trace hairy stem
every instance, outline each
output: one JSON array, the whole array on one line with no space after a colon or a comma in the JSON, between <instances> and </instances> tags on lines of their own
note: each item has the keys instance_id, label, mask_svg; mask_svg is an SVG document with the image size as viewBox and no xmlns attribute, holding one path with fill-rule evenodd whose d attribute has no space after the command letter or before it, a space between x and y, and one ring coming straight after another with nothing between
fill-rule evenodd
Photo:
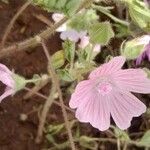
<instances>
[{"instance_id":1,"label":"hairy stem","mask_svg":"<svg viewBox=\"0 0 150 150\"><path fill-rule=\"evenodd\" d=\"M52 104L54 99L53 96L56 90L56 88L52 83L52 87L50 93L50 94L44 105L41 116L40 117L38 130L36 140L35 139L36 143L40 143L43 135L43 131L47 115L48 112L50 107Z\"/></svg>"},{"instance_id":2,"label":"hairy stem","mask_svg":"<svg viewBox=\"0 0 150 150\"><path fill-rule=\"evenodd\" d=\"M38 91L48 84L49 80L50 82L49 78L47 78L42 80L32 88L23 98L26 99L28 99L34 95L34 93L38 92Z\"/></svg>"},{"instance_id":3,"label":"hairy stem","mask_svg":"<svg viewBox=\"0 0 150 150\"><path fill-rule=\"evenodd\" d=\"M73 137L71 130L69 121L68 120L68 116L66 110L64 106L65 106L64 103L62 93L60 87L59 80L56 73L54 69L51 61L51 57L45 44L43 40L41 43L42 45L46 56L49 64L48 67L49 74L51 75L52 80L56 87L59 97L59 99L61 106L64 119L66 128L67 130L68 135L72 150L76 150L74 142Z\"/></svg>"},{"instance_id":4,"label":"hairy stem","mask_svg":"<svg viewBox=\"0 0 150 150\"><path fill-rule=\"evenodd\" d=\"M22 50L27 50L29 48L33 48L39 45L40 44L38 40L37 41L37 36L42 38L43 39L48 39L55 31L55 30L68 20L68 19L69 18L65 17L57 23L56 22L53 26L46 29L40 33L24 41L17 43L14 44L5 48L2 48L0 52L0 58L2 58L13 54L17 52L24 51ZM85 0L81 5L77 11L78 12L84 8L86 8L86 7L90 6L93 1L94 0Z\"/></svg>"},{"instance_id":5,"label":"hairy stem","mask_svg":"<svg viewBox=\"0 0 150 150\"><path fill-rule=\"evenodd\" d=\"M42 32L37 35L22 42L16 43L18 44L14 44L11 46L9 46L5 48L1 49L0 54L0 58L1 58L11 55L11 54L25 50L29 48L33 48L39 45L40 44L38 40L37 41L37 36L43 38L43 39L47 39L54 33L57 28L67 21L67 17L65 17L57 23L55 24L50 28L48 28Z\"/></svg>"},{"instance_id":6,"label":"hairy stem","mask_svg":"<svg viewBox=\"0 0 150 150\"><path fill-rule=\"evenodd\" d=\"M110 13L107 11L106 11L105 7L96 5L91 6L94 8L92 9L95 9L99 11L107 16L113 20L114 22L119 23L125 26L129 26L129 23L126 21L120 19L114 16Z\"/></svg>"},{"instance_id":7,"label":"hairy stem","mask_svg":"<svg viewBox=\"0 0 150 150\"><path fill-rule=\"evenodd\" d=\"M48 99L48 97L36 91L34 91L34 93L35 95L40 97L46 100ZM73 112L74 114L74 111L67 106L65 104L65 109L69 111L69 112ZM29 92L33 92L32 89L25 87L24 89ZM56 101L53 102L53 103L58 106L61 107L60 103Z\"/></svg>"}]
</instances>

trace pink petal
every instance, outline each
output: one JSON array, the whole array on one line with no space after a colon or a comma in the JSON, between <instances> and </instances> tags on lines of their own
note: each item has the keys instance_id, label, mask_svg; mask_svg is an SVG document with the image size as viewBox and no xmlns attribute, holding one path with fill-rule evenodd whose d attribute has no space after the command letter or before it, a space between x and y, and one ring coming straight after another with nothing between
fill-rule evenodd
<instances>
[{"instance_id":1,"label":"pink petal","mask_svg":"<svg viewBox=\"0 0 150 150\"><path fill-rule=\"evenodd\" d=\"M132 118L140 115L146 111L146 106L135 97L135 96L128 92L115 92L110 95L111 103L111 114L115 122L120 129L126 129L130 126Z\"/></svg>"},{"instance_id":2,"label":"pink petal","mask_svg":"<svg viewBox=\"0 0 150 150\"><path fill-rule=\"evenodd\" d=\"M79 37L80 39L87 35L87 31L83 31L85 30L78 32L79 33Z\"/></svg>"},{"instance_id":3,"label":"pink petal","mask_svg":"<svg viewBox=\"0 0 150 150\"><path fill-rule=\"evenodd\" d=\"M129 92L124 91L120 92L122 93L121 95L124 100L123 102L122 100L122 103L127 110L128 108L128 110L131 114L133 116L137 117L139 116L146 111L146 107L144 103L142 102L132 94Z\"/></svg>"},{"instance_id":4,"label":"pink petal","mask_svg":"<svg viewBox=\"0 0 150 150\"><path fill-rule=\"evenodd\" d=\"M77 42L79 39L79 33L75 30L69 30L65 31L60 34L60 38L63 40L65 40L69 39L70 41Z\"/></svg>"},{"instance_id":5,"label":"pink petal","mask_svg":"<svg viewBox=\"0 0 150 150\"><path fill-rule=\"evenodd\" d=\"M90 73L89 78L95 78L106 75L110 75L115 72L119 70L120 68L121 70L121 68L125 62L125 57L121 56L117 56L119 57L115 57L107 63L106 63L103 65L99 67Z\"/></svg>"},{"instance_id":6,"label":"pink petal","mask_svg":"<svg viewBox=\"0 0 150 150\"><path fill-rule=\"evenodd\" d=\"M120 70L113 75L115 83L121 88L126 90L129 91L140 93L150 93L150 81L147 77L146 73L141 69L127 69L125 70Z\"/></svg>"},{"instance_id":7,"label":"pink petal","mask_svg":"<svg viewBox=\"0 0 150 150\"><path fill-rule=\"evenodd\" d=\"M12 73L5 65L1 64L0 65L0 71L6 72L7 73L12 74Z\"/></svg>"},{"instance_id":8,"label":"pink petal","mask_svg":"<svg viewBox=\"0 0 150 150\"><path fill-rule=\"evenodd\" d=\"M69 103L69 106L72 108L77 108L76 115L76 119L77 117L79 121L84 122L89 122L93 127L97 128L102 131L108 129L110 125L110 110L107 96L105 97L102 96L94 89L93 84L96 81L89 80L85 80L87 81L81 81L77 86L74 93L72 94L71 99Z\"/></svg>"},{"instance_id":9,"label":"pink petal","mask_svg":"<svg viewBox=\"0 0 150 150\"><path fill-rule=\"evenodd\" d=\"M7 87L5 90L4 95L3 93L0 97L0 102L5 98L10 95L14 94L14 91L10 88Z\"/></svg>"},{"instance_id":10,"label":"pink petal","mask_svg":"<svg viewBox=\"0 0 150 150\"><path fill-rule=\"evenodd\" d=\"M107 96L105 97L99 97L101 96L97 93L92 93L94 94L90 96L92 97L88 97L87 101L81 104L80 105L77 109L76 114L76 118L81 122L88 122L94 127L100 130L101 131L107 130L109 128L110 124L110 113L109 100Z\"/></svg>"},{"instance_id":11,"label":"pink petal","mask_svg":"<svg viewBox=\"0 0 150 150\"><path fill-rule=\"evenodd\" d=\"M94 52L100 52L101 50L101 45L100 44L96 44L93 49Z\"/></svg>"},{"instance_id":12,"label":"pink petal","mask_svg":"<svg viewBox=\"0 0 150 150\"><path fill-rule=\"evenodd\" d=\"M55 22L59 22L60 20L64 18L64 15L60 13L54 13L53 15L52 13L52 18Z\"/></svg>"},{"instance_id":13,"label":"pink petal","mask_svg":"<svg viewBox=\"0 0 150 150\"><path fill-rule=\"evenodd\" d=\"M0 81L6 85L12 88L14 88L14 86L15 84L13 79L11 75L5 72L1 71L0 72Z\"/></svg>"},{"instance_id":14,"label":"pink petal","mask_svg":"<svg viewBox=\"0 0 150 150\"><path fill-rule=\"evenodd\" d=\"M89 43L89 41L90 37L88 36L83 36L81 39L79 46L80 48L84 49Z\"/></svg>"},{"instance_id":15,"label":"pink petal","mask_svg":"<svg viewBox=\"0 0 150 150\"><path fill-rule=\"evenodd\" d=\"M93 117L94 113L93 115L94 109L94 107L93 107L95 103L94 98L95 100L95 95L91 93L92 95L89 96L91 97L86 97L83 102L81 102L76 111L76 118L81 122L90 122L90 121ZM81 98L80 100L82 100Z\"/></svg>"},{"instance_id":16,"label":"pink petal","mask_svg":"<svg viewBox=\"0 0 150 150\"><path fill-rule=\"evenodd\" d=\"M89 96L90 98L91 92L90 92L92 89L92 85L93 85L91 81L89 80L86 80L82 81L77 85L74 93L72 94L71 99L69 103L69 106L74 109L75 108L76 108L82 103L80 102L84 102L82 101L87 98L87 100Z\"/></svg>"},{"instance_id":17,"label":"pink petal","mask_svg":"<svg viewBox=\"0 0 150 150\"><path fill-rule=\"evenodd\" d=\"M108 129L110 126L110 106L109 99L106 95L105 97L99 97L99 99L96 99L95 102L93 117L91 118L93 118L90 123L91 123L92 126L99 129L100 131L104 131Z\"/></svg>"}]
</instances>

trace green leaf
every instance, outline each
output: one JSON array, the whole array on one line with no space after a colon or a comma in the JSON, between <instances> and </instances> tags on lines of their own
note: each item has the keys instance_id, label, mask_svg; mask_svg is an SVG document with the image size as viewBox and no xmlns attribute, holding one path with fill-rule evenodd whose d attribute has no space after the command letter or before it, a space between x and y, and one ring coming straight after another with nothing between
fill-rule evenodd
<instances>
[{"instance_id":1,"label":"green leaf","mask_svg":"<svg viewBox=\"0 0 150 150\"><path fill-rule=\"evenodd\" d=\"M55 144L56 143L54 138L51 134L47 134L46 137L47 140L51 143Z\"/></svg>"},{"instance_id":2,"label":"green leaf","mask_svg":"<svg viewBox=\"0 0 150 150\"><path fill-rule=\"evenodd\" d=\"M97 15L95 10L91 9L87 10L86 10L76 15L72 18L68 24L69 27L77 30L78 31L88 30L90 26L97 22L98 18L98 15Z\"/></svg>"},{"instance_id":3,"label":"green leaf","mask_svg":"<svg viewBox=\"0 0 150 150\"><path fill-rule=\"evenodd\" d=\"M128 26L125 26L121 24L114 24L114 25L116 29L116 37L119 38L126 37L130 35L130 31Z\"/></svg>"},{"instance_id":4,"label":"green leaf","mask_svg":"<svg viewBox=\"0 0 150 150\"><path fill-rule=\"evenodd\" d=\"M55 7L55 5L57 1L58 0L32 0L32 1L34 4L39 6L48 11L52 11Z\"/></svg>"},{"instance_id":5,"label":"green leaf","mask_svg":"<svg viewBox=\"0 0 150 150\"><path fill-rule=\"evenodd\" d=\"M70 72L66 69L62 70L58 70L58 74L61 80L67 81L70 82L74 81L76 79L69 73Z\"/></svg>"},{"instance_id":6,"label":"green leaf","mask_svg":"<svg viewBox=\"0 0 150 150\"><path fill-rule=\"evenodd\" d=\"M49 12L56 12L56 11L61 13L65 13L63 14L70 16L74 14L75 12L79 7L82 1L83 0L32 0L32 1L34 4L39 6L45 10L47 10Z\"/></svg>"},{"instance_id":7,"label":"green leaf","mask_svg":"<svg viewBox=\"0 0 150 150\"><path fill-rule=\"evenodd\" d=\"M60 9L64 7L65 7L67 0L58 0L55 6L56 8Z\"/></svg>"},{"instance_id":8,"label":"green leaf","mask_svg":"<svg viewBox=\"0 0 150 150\"><path fill-rule=\"evenodd\" d=\"M55 135L61 132L64 128L64 124L59 124L57 125L49 125L47 129L47 132L52 135Z\"/></svg>"},{"instance_id":9,"label":"green leaf","mask_svg":"<svg viewBox=\"0 0 150 150\"><path fill-rule=\"evenodd\" d=\"M93 44L97 44L106 45L109 43L110 39L114 37L114 33L112 29L111 24L108 22L104 22L100 23L97 23L92 26L89 31L90 37L90 39Z\"/></svg>"},{"instance_id":10,"label":"green leaf","mask_svg":"<svg viewBox=\"0 0 150 150\"><path fill-rule=\"evenodd\" d=\"M148 7L147 8L145 3L138 0L133 0L131 1L127 1L127 2L129 9L129 13L133 21L142 29L149 32L150 30L150 10Z\"/></svg>"},{"instance_id":11,"label":"green leaf","mask_svg":"<svg viewBox=\"0 0 150 150\"><path fill-rule=\"evenodd\" d=\"M65 7L66 11L66 15L71 16L75 13L81 4L82 0L67 0L66 6Z\"/></svg>"},{"instance_id":12,"label":"green leaf","mask_svg":"<svg viewBox=\"0 0 150 150\"><path fill-rule=\"evenodd\" d=\"M150 147L150 130L148 130L141 139L138 143L142 145L145 145L146 147Z\"/></svg>"},{"instance_id":13,"label":"green leaf","mask_svg":"<svg viewBox=\"0 0 150 150\"><path fill-rule=\"evenodd\" d=\"M113 127L114 129L114 130L116 137L122 141L129 141L130 139L130 138L126 132L122 130L121 130L118 128L117 127Z\"/></svg>"},{"instance_id":14,"label":"green leaf","mask_svg":"<svg viewBox=\"0 0 150 150\"><path fill-rule=\"evenodd\" d=\"M96 140L98 140L98 138L94 138L86 136L81 136L79 140L80 145L85 148L92 150L94 150L96 145Z\"/></svg>"},{"instance_id":15,"label":"green leaf","mask_svg":"<svg viewBox=\"0 0 150 150\"><path fill-rule=\"evenodd\" d=\"M61 50L59 51L58 51L52 55L52 63L55 69L57 69L63 66L65 62L65 59L64 52L65 51Z\"/></svg>"},{"instance_id":16,"label":"green leaf","mask_svg":"<svg viewBox=\"0 0 150 150\"><path fill-rule=\"evenodd\" d=\"M75 43L69 40L67 40L63 43L63 48L65 53L65 57L70 63L73 57L74 58L75 47Z\"/></svg>"}]
</instances>

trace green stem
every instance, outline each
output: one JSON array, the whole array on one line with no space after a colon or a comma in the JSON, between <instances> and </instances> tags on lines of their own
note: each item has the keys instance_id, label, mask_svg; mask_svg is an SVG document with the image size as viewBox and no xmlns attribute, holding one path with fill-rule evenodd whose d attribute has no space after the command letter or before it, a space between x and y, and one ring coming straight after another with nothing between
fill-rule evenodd
<instances>
[{"instance_id":1,"label":"green stem","mask_svg":"<svg viewBox=\"0 0 150 150\"><path fill-rule=\"evenodd\" d=\"M88 54L87 61L90 62L93 55L93 50L95 45L92 45L92 47L89 52Z\"/></svg>"},{"instance_id":2,"label":"green stem","mask_svg":"<svg viewBox=\"0 0 150 150\"><path fill-rule=\"evenodd\" d=\"M26 83L33 83L43 80L40 78L38 79L32 79L26 80Z\"/></svg>"},{"instance_id":3,"label":"green stem","mask_svg":"<svg viewBox=\"0 0 150 150\"><path fill-rule=\"evenodd\" d=\"M99 11L109 17L115 22L119 23L125 26L129 26L129 23L120 19L116 17L111 14L110 13L106 8L102 6L92 5L93 9L95 9Z\"/></svg>"},{"instance_id":4,"label":"green stem","mask_svg":"<svg viewBox=\"0 0 150 150\"><path fill-rule=\"evenodd\" d=\"M72 55L71 56L70 69L69 71L71 72L73 69L74 65L75 53L75 44L74 42L72 49L72 53L71 51Z\"/></svg>"}]
</instances>

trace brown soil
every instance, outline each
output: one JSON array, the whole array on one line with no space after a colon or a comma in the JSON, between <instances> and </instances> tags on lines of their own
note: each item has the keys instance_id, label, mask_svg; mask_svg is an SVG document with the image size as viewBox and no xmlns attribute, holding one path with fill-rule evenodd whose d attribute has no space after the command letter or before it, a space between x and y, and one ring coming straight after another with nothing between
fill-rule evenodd
<instances>
[{"instance_id":1,"label":"brown soil","mask_svg":"<svg viewBox=\"0 0 150 150\"><path fill-rule=\"evenodd\" d=\"M38 122L37 112L31 113L27 121L23 123L19 118L20 114L24 113L26 114L32 111L34 107L37 108L42 104L43 104L44 100L38 97L35 97L26 101L22 99L25 92L21 92L13 97L7 98L1 102L0 107L0 150L39 150L47 146L44 142L40 145L35 144L34 140L36 135L37 130ZM24 76L27 78L31 78L33 74L37 74L46 72L46 60L41 47L37 47L31 51L30 49L27 51L16 54L11 57L0 60L0 63L3 63L9 67L15 70L15 72ZM46 25L34 17L34 14L42 14L50 18L50 15L43 11L37 8L31 6L26 9L24 13L18 18L9 36L6 45L10 44L14 42L20 41L34 35L40 31L46 28ZM24 2L25 1L19 0L11 0L9 5L3 4L5 3L0 2L0 42L4 34L4 30L12 18L17 11ZM52 53L56 50L61 49L61 43L57 34L48 40L47 44L51 50L50 53ZM44 95L48 93L48 88L46 88L41 91ZM55 120L57 116L52 115L50 120ZM59 109L56 107L54 107L54 111L57 110L57 114ZM24 32L22 33L22 29Z\"/></svg>"}]
</instances>

